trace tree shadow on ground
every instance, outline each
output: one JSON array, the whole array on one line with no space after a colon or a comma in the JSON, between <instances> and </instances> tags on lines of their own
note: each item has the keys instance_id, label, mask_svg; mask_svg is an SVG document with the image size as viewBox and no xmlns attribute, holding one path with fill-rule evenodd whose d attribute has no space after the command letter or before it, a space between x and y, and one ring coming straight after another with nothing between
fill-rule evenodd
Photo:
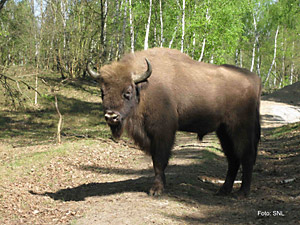
<instances>
[{"instance_id":1,"label":"tree shadow on ground","mask_svg":"<svg viewBox=\"0 0 300 225\"><path fill-rule=\"evenodd\" d=\"M6 141L10 141L11 138L16 138L20 137L20 142L14 142L14 146L25 146L39 144L45 141L54 140L57 132L57 125L59 118L53 102L48 102L48 105L46 109L32 111L18 112L2 111L0 114L0 124L1 136L0 140ZM80 135L87 132L85 128L90 128L88 132L91 137L99 135L98 126L102 126L105 127L105 122L102 115L102 106L101 104L84 101L74 98L69 98L58 94L59 107L60 111L63 116L63 126L62 135L66 136L71 135Z\"/></svg>"},{"instance_id":2,"label":"tree shadow on ground","mask_svg":"<svg viewBox=\"0 0 300 225\"><path fill-rule=\"evenodd\" d=\"M64 86L68 88L69 86L72 90L76 90L82 92L80 93L99 94L100 92L100 88L96 88L94 87L99 87L99 84L91 78L87 78L71 79L66 80L64 83L60 83L62 82L62 79L57 77L48 77L43 79L50 85L53 86L58 86L63 84Z\"/></svg>"}]
</instances>

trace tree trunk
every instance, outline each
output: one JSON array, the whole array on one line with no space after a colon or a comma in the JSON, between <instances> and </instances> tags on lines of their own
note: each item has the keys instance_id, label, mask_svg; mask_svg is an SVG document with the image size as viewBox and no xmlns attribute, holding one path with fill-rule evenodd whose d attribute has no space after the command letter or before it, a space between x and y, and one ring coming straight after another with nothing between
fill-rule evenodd
<instances>
[{"instance_id":1,"label":"tree trunk","mask_svg":"<svg viewBox=\"0 0 300 225\"><path fill-rule=\"evenodd\" d=\"M243 56L242 51L241 49L239 55L240 53L240 66L242 69L243 65Z\"/></svg>"},{"instance_id":2,"label":"tree trunk","mask_svg":"<svg viewBox=\"0 0 300 225\"><path fill-rule=\"evenodd\" d=\"M201 54L199 60L198 59L199 63L201 61L203 61L204 54L206 42L206 38L205 35L202 43L202 45ZM205 30L207 30L207 26L209 21L210 21L209 10L209 8L207 8L206 11L206 21Z\"/></svg>"},{"instance_id":3,"label":"tree trunk","mask_svg":"<svg viewBox=\"0 0 300 225\"><path fill-rule=\"evenodd\" d=\"M204 37L202 44L201 54L199 60L198 59L199 62L203 60L205 47L206 43L206 38Z\"/></svg>"},{"instance_id":4,"label":"tree trunk","mask_svg":"<svg viewBox=\"0 0 300 225\"><path fill-rule=\"evenodd\" d=\"M257 40L257 66L256 64L257 71L256 71L258 76L261 77L260 66L260 46Z\"/></svg>"},{"instance_id":5,"label":"tree trunk","mask_svg":"<svg viewBox=\"0 0 300 225\"><path fill-rule=\"evenodd\" d=\"M239 51L240 50L236 49L235 54L235 65L238 66L238 61Z\"/></svg>"},{"instance_id":6,"label":"tree trunk","mask_svg":"<svg viewBox=\"0 0 300 225\"><path fill-rule=\"evenodd\" d=\"M149 12L148 21L146 27L146 32L144 44L144 50L147 50L148 48L149 30L150 31L151 16L152 10L152 0L149 0Z\"/></svg>"},{"instance_id":7,"label":"tree trunk","mask_svg":"<svg viewBox=\"0 0 300 225\"><path fill-rule=\"evenodd\" d=\"M122 34L119 44L119 49L118 54L119 52L118 58L120 58L120 56L123 52L124 48L125 36L126 27L127 15L127 0L125 0L124 5L124 9L123 24Z\"/></svg>"},{"instance_id":8,"label":"tree trunk","mask_svg":"<svg viewBox=\"0 0 300 225\"><path fill-rule=\"evenodd\" d=\"M100 1L101 15L101 19L100 24L101 22L100 40L101 48L102 50L100 54L101 54L101 58L106 58L106 52L107 52L105 40L106 18L106 14L105 9L106 11L106 0L102 0Z\"/></svg>"},{"instance_id":9,"label":"tree trunk","mask_svg":"<svg viewBox=\"0 0 300 225\"><path fill-rule=\"evenodd\" d=\"M184 49L184 45L185 29L185 0L183 0L182 7L182 30L181 45L181 51L182 53Z\"/></svg>"},{"instance_id":10,"label":"tree trunk","mask_svg":"<svg viewBox=\"0 0 300 225\"><path fill-rule=\"evenodd\" d=\"M0 0L0 12L1 10L4 6L4 4L5 4L7 0Z\"/></svg>"},{"instance_id":11,"label":"tree trunk","mask_svg":"<svg viewBox=\"0 0 300 225\"><path fill-rule=\"evenodd\" d=\"M193 39L192 46L193 44L192 53L192 59L194 59L194 55L196 46L196 36L194 31L193 35Z\"/></svg>"},{"instance_id":12,"label":"tree trunk","mask_svg":"<svg viewBox=\"0 0 300 225\"><path fill-rule=\"evenodd\" d=\"M177 23L174 31L171 39L169 43L169 48L171 48L174 40L175 39L178 28L179 22L179 17L177 17Z\"/></svg>"},{"instance_id":13,"label":"tree trunk","mask_svg":"<svg viewBox=\"0 0 300 225\"><path fill-rule=\"evenodd\" d=\"M164 38L163 37L163 17L162 4L162 0L160 0L159 5L160 3L160 20L161 28L160 47L163 47Z\"/></svg>"},{"instance_id":14,"label":"tree trunk","mask_svg":"<svg viewBox=\"0 0 300 225\"><path fill-rule=\"evenodd\" d=\"M292 57L291 55L292 60L291 58L292 61L290 73L290 84L293 84L294 70L294 53L295 45L295 41L293 41L292 48Z\"/></svg>"},{"instance_id":15,"label":"tree trunk","mask_svg":"<svg viewBox=\"0 0 300 225\"><path fill-rule=\"evenodd\" d=\"M264 83L265 83L269 80L272 69L275 63L276 58L277 44L277 39L279 30L279 26L278 24L277 29L275 34L274 47L274 53L272 62L267 75L266 79Z\"/></svg>"},{"instance_id":16,"label":"tree trunk","mask_svg":"<svg viewBox=\"0 0 300 225\"><path fill-rule=\"evenodd\" d=\"M131 52L134 53L134 32L133 21L132 6L131 0L129 0L129 14L130 28L130 32L131 48Z\"/></svg>"},{"instance_id":17,"label":"tree trunk","mask_svg":"<svg viewBox=\"0 0 300 225\"><path fill-rule=\"evenodd\" d=\"M115 3L114 15L113 20L113 26L116 30L117 32L114 33L114 38L111 38L111 47L109 56L109 60L116 59L119 53L118 52L119 49L117 45L118 45L119 41L119 33L117 29L119 23L120 23L119 19L120 15L120 7L119 0L116 0Z\"/></svg>"},{"instance_id":18,"label":"tree trunk","mask_svg":"<svg viewBox=\"0 0 300 225\"><path fill-rule=\"evenodd\" d=\"M284 73L286 72L285 69L285 49L284 42L286 42L286 38L283 38L281 45L282 45L282 52L283 50L282 55L282 74L281 72L282 76L280 84L280 87L284 86L283 85L283 83L285 79L286 74ZM284 36L284 32L283 30L283 34Z\"/></svg>"},{"instance_id":19,"label":"tree trunk","mask_svg":"<svg viewBox=\"0 0 300 225\"><path fill-rule=\"evenodd\" d=\"M256 44L258 40L257 27L256 19L254 13L253 14L253 21L254 29L255 39L253 45L252 55L252 59L250 71L253 72L254 67L255 57Z\"/></svg>"}]
</instances>

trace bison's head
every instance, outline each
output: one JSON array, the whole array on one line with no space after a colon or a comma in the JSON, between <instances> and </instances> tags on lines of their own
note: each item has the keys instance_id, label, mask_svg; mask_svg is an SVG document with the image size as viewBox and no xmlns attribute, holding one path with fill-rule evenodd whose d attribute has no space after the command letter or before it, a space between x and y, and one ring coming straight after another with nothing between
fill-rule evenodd
<instances>
[{"instance_id":1,"label":"bison's head","mask_svg":"<svg viewBox=\"0 0 300 225\"><path fill-rule=\"evenodd\" d=\"M88 64L88 71L91 76L100 83L102 98L104 114L106 122L110 126L113 137L118 138L122 135L124 120L132 113L133 109L138 105L139 101L139 94L140 90L138 84L146 81L150 76L152 72L151 64L146 58L147 70L141 74L136 74L132 71L131 67L123 63L119 62L115 62L110 65L107 65L100 69L100 73L92 70Z\"/></svg>"}]
</instances>

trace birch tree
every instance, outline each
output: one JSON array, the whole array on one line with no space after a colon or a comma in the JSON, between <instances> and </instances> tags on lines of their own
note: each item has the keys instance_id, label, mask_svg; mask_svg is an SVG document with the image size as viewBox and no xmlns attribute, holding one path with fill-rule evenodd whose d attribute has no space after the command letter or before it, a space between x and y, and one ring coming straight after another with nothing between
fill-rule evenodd
<instances>
[{"instance_id":1,"label":"birch tree","mask_svg":"<svg viewBox=\"0 0 300 225\"><path fill-rule=\"evenodd\" d=\"M277 45L277 39L279 30L279 26L278 24L276 31L274 41L274 50L273 59L272 61L266 77L264 84L269 80L272 69L276 61L276 57Z\"/></svg>"},{"instance_id":2,"label":"birch tree","mask_svg":"<svg viewBox=\"0 0 300 225\"><path fill-rule=\"evenodd\" d=\"M183 0L182 5L182 29L181 44L181 52L185 51L184 50L184 46L185 30L185 0Z\"/></svg>"},{"instance_id":3,"label":"birch tree","mask_svg":"<svg viewBox=\"0 0 300 225\"><path fill-rule=\"evenodd\" d=\"M149 35L150 29L151 18L152 8L152 0L149 0L149 10L148 21L146 27L146 32L144 44L144 50L147 50L148 48Z\"/></svg>"},{"instance_id":4,"label":"birch tree","mask_svg":"<svg viewBox=\"0 0 300 225\"><path fill-rule=\"evenodd\" d=\"M254 12L253 14L253 18L254 34L255 37L252 50L252 59L251 64L250 71L253 72L255 59L255 54L256 46L258 41L257 26L256 17Z\"/></svg>"},{"instance_id":5,"label":"birch tree","mask_svg":"<svg viewBox=\"0 0 300 225\"><path fill-rule=\"evenodd\" d=\"M206 42L206 37L205 34L202 42L202 45L200 57L198 61L199 61L199 62L203 60L205 48ZM207 30L207 26L210 20L209 12L209 8L207 6L205 18L206 19L205 26L205 30Z\"/></svg>"},{"instance_id":6,"label":"birch tree","mask_svg":"<svg viewBox=\"0 0 300 225\"><path fill-rule=\"evenodd\" d=\"M130 30L130 40L131 52L134 53L134 34L133 19L132 6L132 2L133 1L129 0L129 14Z\"/></svg>"},{"instance_id":7,"label":"birch tree","mask_svg":"<svg viewBox=\"0 0 300 225\"><path fill-rule=\"evenodd\" d=\"M1 10L4 6L4 5L7 0L1 0L0 3L0 12Z\"/></svg>"},{"instance_id":8,"label":"birch tree","mask_svg":"<svg viewBox=\"0 0 300 225\"><path fill-rule=\"evenodd\" d=\"M162 0L159 0L160 10L160 25L161 29L160 40L160 47L163 47L164 38L163 35L163 13L162 4Z\"/></svg>"},{"instance_id":9,"label":"birch tree","mask_svg":"<svg viewBox=\"0 0 300 225\"><path fill-rule=\"evenodd\" d=\"M120 58L120 54L122 54L124 49L125 33L127 22L127 0L125 0L123 3L124 6L123 21L122 35L120 40L119 43L119 49L118 54L119 52L118 58Z\"/></svg>"}]
</instances>

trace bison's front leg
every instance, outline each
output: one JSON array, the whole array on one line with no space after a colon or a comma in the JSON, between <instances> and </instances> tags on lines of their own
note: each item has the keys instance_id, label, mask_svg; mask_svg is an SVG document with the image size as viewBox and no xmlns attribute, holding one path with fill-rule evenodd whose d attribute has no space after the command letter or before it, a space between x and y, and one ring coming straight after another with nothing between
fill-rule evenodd
<instances>
[{"instance_id":1,"label":"bison's front leg","mask_svg":"<svg viewBox=\"0 0 300 225\"><path fill-rule=\"evenodd\" d=\"M161 195L164 189L165 183L166 185L166 180L164 171L167 165L167 163L160 162L160 160L158 159L153 159L153 164L155 175L154 182L149 192L150 195L152 196L156 196Z\"/></svg>"},{"instance_id":2,"label":"bison's front leg","mask_svg":"<svg viewBox=\"0 0 300 225\"><path fill-rule=\"evenodd\" d=\"M150 195L155 196L161 195L163 191L166 183L165 172L164 172L166 167L167 167L170 156L170 154L174 141L174 139L175 133L168 137L167 135L161 136L152 142L151 147L152 147L151 152L153 163L154 170L155 174L154 182L149 192Z\"/></svg>"}]
</instances>

